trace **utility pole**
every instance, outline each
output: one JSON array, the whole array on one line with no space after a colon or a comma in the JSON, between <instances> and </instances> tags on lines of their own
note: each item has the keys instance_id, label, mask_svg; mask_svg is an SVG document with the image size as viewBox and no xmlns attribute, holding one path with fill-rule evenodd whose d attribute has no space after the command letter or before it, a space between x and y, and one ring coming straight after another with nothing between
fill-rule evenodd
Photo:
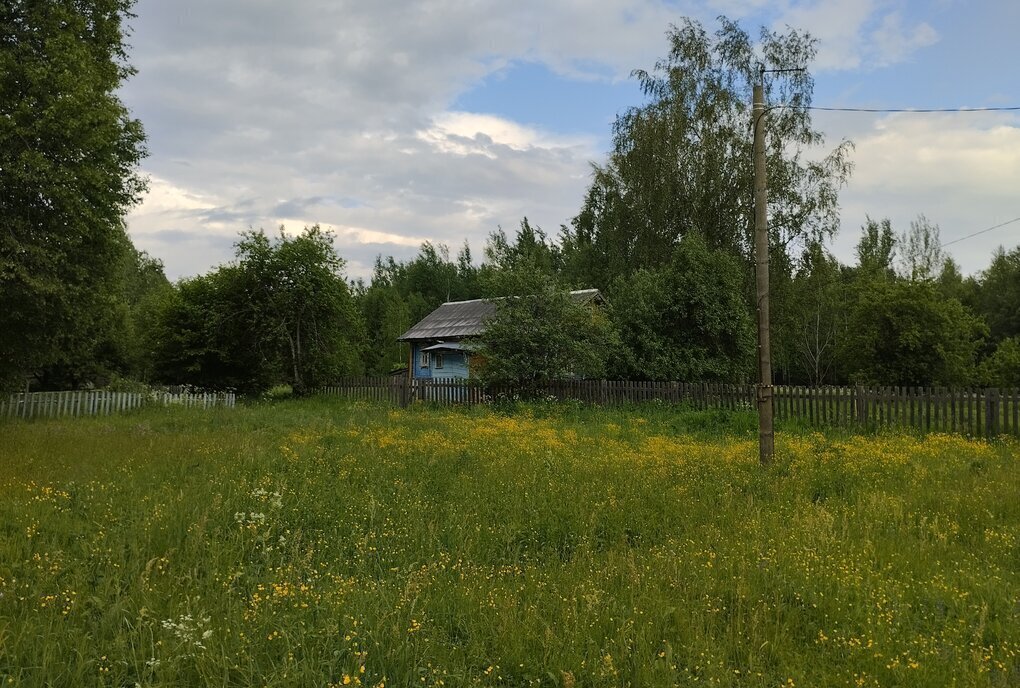
<instances>
[{"instance_id":1,"label":"utility pole","mask_svg":"<svg viewBox=\"0 0 1020 688\"><path fill-rule=\"evenodd\" d=\"M759 419L759 438L760 460L762 465L770 464L774 456L773 393L770 345L769 282L769 252L767 222L767 188L765 158L764 124L765 109L763 83L765 71L762 67L760 82L753 87L753 159L754 181L754 254L755 258L759 381L756 395Z\"/></svg>"}]
</instances>

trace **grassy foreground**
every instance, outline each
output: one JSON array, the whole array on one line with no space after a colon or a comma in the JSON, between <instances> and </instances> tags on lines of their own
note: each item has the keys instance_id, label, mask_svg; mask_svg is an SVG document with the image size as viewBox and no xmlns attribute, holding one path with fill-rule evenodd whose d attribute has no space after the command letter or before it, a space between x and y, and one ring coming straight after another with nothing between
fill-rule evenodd
<instances>
[{"instance_id":1,"label":"grassy foreground","mask_svg":"<svg viewBox=\"0 0 1020 688\"><path fill-rule=\"evenodd\" d=\"M1020 686L1020 446L948 437L778 435L778 464L762 471L747 418L641 409L632 412L537 408L502 416L488 411L391 410L314 399L226 411L151 410L124 417L0 425L0 682L4 686L798 686Z\"/></svg>"}]
</instances>

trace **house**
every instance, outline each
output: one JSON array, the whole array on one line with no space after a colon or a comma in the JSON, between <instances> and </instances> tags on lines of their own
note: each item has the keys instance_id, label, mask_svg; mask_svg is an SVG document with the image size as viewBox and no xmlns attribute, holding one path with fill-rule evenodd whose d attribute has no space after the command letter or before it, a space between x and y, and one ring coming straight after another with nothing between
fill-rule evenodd
<instances>
[{"instance_id":1,"label":"house","mask_svg":"<svg viewBox=\"0 0 1020 688\"><path fill-rule=\"evenodd\" d=\"M486 321L496 313L498 299L478 299L444 303L397 339L410 344L408 375L415 379L462 379L470 377L471 361L476 346L471 340L484 332ZM604 300L598 289L584 289L570 292L571 297L579 303L603 304Z\"/></svg>"}]
</instances>

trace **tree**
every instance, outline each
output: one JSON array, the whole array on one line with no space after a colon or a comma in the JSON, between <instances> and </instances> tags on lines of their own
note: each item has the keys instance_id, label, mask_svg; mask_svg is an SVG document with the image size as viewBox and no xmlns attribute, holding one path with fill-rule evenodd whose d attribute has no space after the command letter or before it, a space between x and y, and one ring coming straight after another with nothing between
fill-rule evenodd
<instances>
[{"instance_id":1,"label":"tree","mask_svg":"<svg viewBox=\"0 0 1020 688\"><path fill-rule=\"evenodd\" d=\"M186 382L208 387L232 387L248 392L258 391L277 381L290 383L298 395L342 375L362 371L362 350L365 340L362 323L342 273L343 261L333 249L332 236L315 225L292 237L283 231L273 240L260 230L243 233L236 246L236 261L205 276L182 282L162 307L159 330L163 342L156 354L160 379L170 382Z\"/></svg>"},{"instance_id":2,"label":"tree","mask_svg":"<svg viewBox=\"0 0 1020 688\"><path fill-rule=\"evenodd\" d=\"M115 317L117 268L128 247L122 218L138 199L146 186L135 167L145 152L143 129L117 98L117 90L134 71L127 62L123 35L132 0L95 0L39 2L9 0L0 7L0 216L5 224L0 236L0 371L0 387L49 364L89 359Z\"/></svg>"},{"instance_id":3,"label":"tree","mask_svg":"<svg viewBox=\"0 0 1020 688\"><path fill-rule=\"evenodd\" d=\"M674 246L687 235L700 234L710 249L720 249L749 259L752 231L751 91L759 79L757 64L764 61L771 68L805 68L816 54L815 42L809 35L793 30L781 35L764 29L757 47L738 25L722 17L718 31L710 37L698 22L688 19L669 30L670 53L650 71L634 71L648 102L617 117L613 130L613 149L606 164L593 166L593 178L582 208L562 238L572 280L605 289L616 277L669 262ZM846 141L820 160L807 160L807 154L823 143L823 135L812 127L809 109L814 81L806 70L765 79L767 101L791 106L768 111L767 134L771 241L784 248L807 237L827 236L838 228L837 191L850 172Z\"/></svg>"},{"instance_id":4,"label":"tree","mask_svg":"<svg viewBox=\"0 0 1020 688\"><path fill-rule=\"evenodd\" d=\"M857 245L856 250L858 261L858 276L869 278L895 276L894 263L897 241L891 226L891 222L887 219L878 222L868 217L865 224L862 228L862 235Z\"/></svg>"},{"instance_id":5,"label":"tree","mask_svg":"<svg viewBox=\"0 0 1020 688\"><path fill-rule=\"evenodd\" d=\"M622 342L621 370L627 377L650 380L672 380L695 381L718 380L732 381L747 376L753 352L753 327L741 292L742 266L739 260L720 249L710 250L698 235L690 235L679 243L669 264L656 268L641 268L627 278L617 278L610 294L611 312Z\"/></svg>"},{"instance_id":6,"label":"tree","mask_svg":"<svg viewBox=\"0 0 1020 688\"><path fill-rule=\"evenodd\" d=\"M538 293L550 279L556 282L561 266L561 255L558 246L548 238L545 232L539 227L531 225L525 216L512 242L501 228L490 234L485 249L485 261L479 276L483 294L487 297L498 297Z\"/></svg>"},{"instance_id":7,"label":"tree","mask_svg":"<svg viewBox=\"0 0 1020 688\"><path fill-rule=\"evenodd\" d=\"M371 374L387 374L393 369L407 365L407 345L396 340L412 325L409 305L393 281L395 263L392 258L385 264L380 257L376 263L370 286L356 298L368 335L368 342L364 349L366 370Z\"/></svg>"},{"instance_id":8,"label":"tree","mask_svg":"<svg viewBox=\"0 0 1020 688\"><path fill-rule=\"evenodd\" d=\"M930 222L922 213L916 220L911 222L909 231L902 234L898 244L900 248L900 273L904 278L915 281L933 280L937 278L943 265L944 258L941 246L939 226Z\"/></svg>"},{"instance_id":9,"label":"tree","mask_svg":"<svg viewBox=\"0 0 1020 688\"><path fill-rule=\"evenodd\" d=\"M942 297L935 286L929 282L872 281L867 290L859 293L857 302L850 316L844 354L850 365L852 377L862 382L891 385L955 385L971 383L974 378L977 353L987 330L983 322L972 314L958 301Z\"/></svg>"},{"instance_id":10,"label":"tree","mask_svg":"<svg viewBox=\"0 0 1020 688\"><path fill-rule=\"evenodd\" d=\"M448 247L442 244L436 245L426 241L421 247L418 255L411 261L399 267L398 287L412 305L412 320L416 322L445 302L470 298L461 291L457 264L450 260Z\"/></svg>"},{"instance_id":11,"label":"tree","mask_svg":"<svg viewBox=\"0 0 1020 688\"><path fill-rule=\"evenodd\" d=\"M999 342L993 353L981 363L980 370L981 384L991 387L1020 387L1020 337L1010 337Z\"/></svg>"},{"instance_id":12,"label":"tree","mask_svg":"<svg viewBox=\"0 0 1020 688\"><path fill-rule=\"evenodd\" d=\"M850 292L842 267L834 257L827 253L819 242L811 242L805 250L793 282L793 291L799 296L793 301L794 311L791 324L793 348L800 378L812 385L820 385L842 376L839 343L847 334L847 311L850 300Z\"/></svg>"},{"instance_id":13,"label":"tree","mask_svg":"<svg viewBox=\"0 0 1020 688\"><path fill-rule=\"evenodd\" d=\"M282 378L280 367L261 347L248 316L242 276L237 266L227 265L202 276L180 281L159 303L152 329L152 352L155 380L171 384L188 384L207 389L235 389L245 393L260 392Z\"/></svg>"},{"instance_id":14,"label":"tree","mask_svg":"<svg viewBox=\"0 0 1020 688\"><path fill-rule=\"evenodd\" d=\"M993 340L999 340L1020 335L1020 245L1008 252L999 246L988 269L981 275L976 299L979 312L987 319Z\"/></svg>"},{"instance_id":15,"label":"tree","mask_svg":"<svg viewBox=\"0 0 1020 688\"><path fill-rule=\"evenodd\" d=\"M286 380L299 395L340 375L358 370L360 362L360 348L363 344L362 327L346 282L341 273L344 263L333 247L332 235L315 225L292 237L287 235L282 227L277 238L271 241L262 231L244 233L237 245L237 264L245 298L243 312L252 324L256 341L262 346L266 356L280 362Z\"/></svg>"},{"instance_id":16,"label":"tree","mask_svg":"<svg viewBox=\"0 0 1020 688\"><path fill-rule=\"evenodd\" d=\"M947 298L955 298L973 311L975 307L977 282L973 277L964 277L960 270L959 266L952 257L946 256L943 260L936 282L940 293Z\"/></svg>"},{"instance_id":17,"label":"tree","mask_svg":"<svg viewBox=\"0 0 1020 688\"><path fill-rule=\"evenodd\" d=\"M480 370L480 377L487 382L514 385L526 393L535 391L537 386L550 381L576 377L595 378L603 376L611 353L620 348L611 324L605 313L595 305L579 303L548 279L538 293L509 297L498 300L496 313L488 322L481 338L480 358L484 363Z\"/></svg>"}]
</instances>

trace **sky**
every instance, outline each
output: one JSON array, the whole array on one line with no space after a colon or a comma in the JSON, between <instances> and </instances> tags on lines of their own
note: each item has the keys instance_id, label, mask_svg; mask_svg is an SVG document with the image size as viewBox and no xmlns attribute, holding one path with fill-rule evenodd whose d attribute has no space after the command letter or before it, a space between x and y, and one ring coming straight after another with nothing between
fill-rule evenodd
<instances>
[{"instance_id":1,"label":"sky","mask_svg":"<svg viewBox=\"0 0 1020 688\"><path fill-rule=\"evenodd\" d=\"M810 67L815 80L815 106L879 108L1003 107L1020 105L1016 44L1020 5L1016 0L614 0L375 0L138 0L131 26L129 60L138 71L122 89L121 98L147 130L149 155L140 165L151 189L127 219L135 245L162 260L171 280L201 274L231 259L238 233L252 228L295 232L315 223L332 229L349 278L368 277L377 254L411 259L423 241L446 244L454 254L467 240L477 261L489 234L501 227L511 234L524 216L553 236L579 211L594 165L606 161L614 118L643 100L630 71L650 67L668 51L666 30L686 15L712 28L723 14L755 36L760 27L805 29L819 40L818 58ZM830 148L847 138L855 144L853 176L840 194L841 228L829 247L842 261L851 263L865 218L888 219L901 232L922 213L940 228L943 244L1020 216L1020 112L930 114L813 112ZM996 247L1020 245L1020 221L945 247L968 275L986 268Z\"/></svg>"}]
</instances>

